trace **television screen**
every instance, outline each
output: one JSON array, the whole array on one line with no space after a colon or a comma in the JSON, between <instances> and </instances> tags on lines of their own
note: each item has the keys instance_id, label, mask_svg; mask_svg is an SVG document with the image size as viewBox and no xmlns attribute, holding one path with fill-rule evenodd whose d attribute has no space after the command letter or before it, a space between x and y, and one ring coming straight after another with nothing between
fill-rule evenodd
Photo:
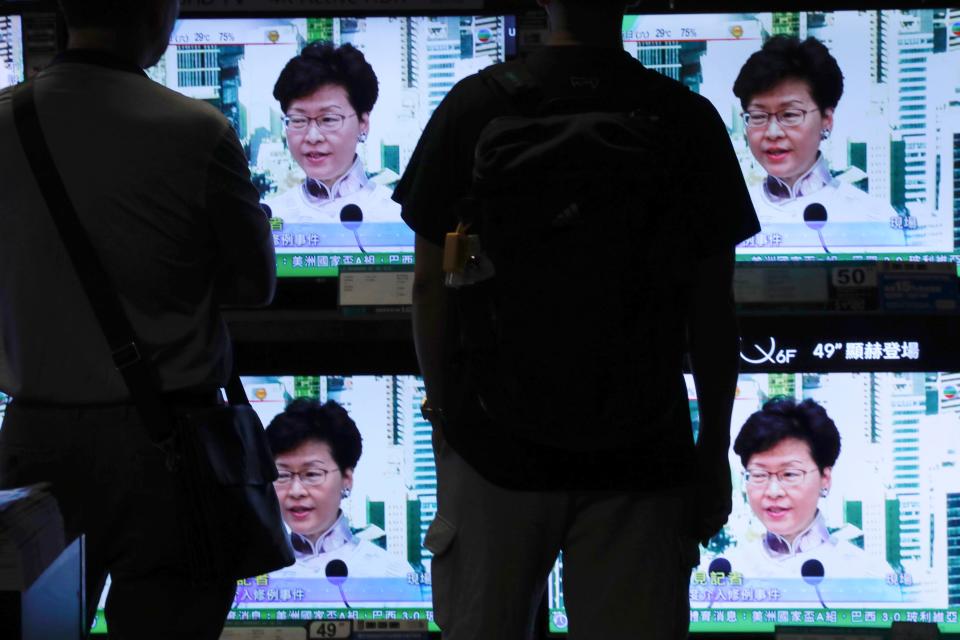
<instances>
[{"instance_id":1,"label":"television screen","mask_svg":"<svg viewBox=\"0 0 960 640\"><path fill-rule=\"evenodd\" d=\"M709 99L725 122L761 222L762 231L737 247L739 260L881 259L950 262L960 259L960 9L921 9L903 10L809 11L680 15L633 15L623 19L624 48L646 66L668 75ZM843 74L843 92L829 122L817 109L783 123L785 97L771 89L748 92L748 108L765 115L746 126L741 101L733 93L734 82L747 59L774 35L814 37L826 47Z\"/></svg>"},{"instance_id":2,"label":"television screen","mask_svg":"<svg viewBox=\"0 0 960 640\"><path fill-rule=\"evenodd\" d=\"M298 622L317 619L428 620L432 623L430 553L421 543L436 512L436 477L431 444L431 426L421 417L419 407L424 395L422 379L412 376L287 376L242 377L249 399L265 426L295 398L333 400L345 407L362 435L362 453L353 475L352 493L338 502L343 515L343 537L317 550L294 544L298 558L293 567L238 583L234 606L228 615L228 625L255 622ZM338 558L346 565L346 580L341 583L326 578L326 564ZM98 633L109 632L103 619L104 593L93 631ZM300 533L299 517L290 510L283 513L291 531Z\"/></svg>"},{"instance_id":3,"label":"television screen","mask_svg":"<svg viewBox=\"0 0 960 640\"><path fill-rule=\"evenodd\" d=\"M245 148L254 182L271 213L279 276L283 277L311 277L336 276L340 265L412 265L414 235L400 219L400 207L390 199L393 188L405 168L427 120L448 90L461 78L505 57L510 37L504 16L436 16L424 17L189 19L178 21L165 57L147 73L155 80L189 96L207 101L220 109L233 124ZM358 161L350 167L350 189L325 174L322 166L327 149L314 150L314 157L291 144L279 102L272 97L274 86L284 65L309 43L317 40L351 44L361 51L374 70L379 84L379 96L370 114L368 136L343 152ZM308 121L307 133L317 128Z\"/></svg>"},{"instance_id":4,"label":"television screen","mask_svg":"<svg viewBox=\"0 0 960 640\"><path fill-rule=\"evenodd\" d=\"M0 423L2 423L3 418L5 414L6 407L10 400L10 397L2 392L0 392Z\"/></svg>"},{"instance_id":5,"label":"television screen","mask_svg":"<svg viewBox=\"0 0 960 640\"><path fill-rule=\"evenodd\" d=\"M894 620L936 622L944 632L960 632L960 438L960 373L916 372L836 373L742 373L739 379L730 436L734 441L746 419L771 398L811 399L821 405L836 424L841 440L840 454L830 472L829 492L822 498L815 488L809 500L801 500L796 487L789 487L794 507L790 515L781 479L767 479L766 489L749 486L739 456L729 453L733 479L733 511L725 528L701 550L701 564L693 572L690 585L691 632L769 632L777 625L804 625L830 627L889 627ZM567 625L563 596L561 556L548 585L550 631L563 633ZM692 378L687 376L688 399L695 432L698 427L698 405ZM802 515L812 523L805 533L785 529L785 520ZM764 503L764 494L778 493L779 504ZM758 452L747 460L754 468Z\"/></svg>"},{"instance_id":6,"label":"television screen","mask_svg":"<svg viewBox=\"0 0 960 640\"><path fill-rule=\"evenodd\" d=\"M24 60L22 30L22 21L20 17L15 15L0 15L0 89L14 85L24 80Z\"/></svg>"}]
</instances>

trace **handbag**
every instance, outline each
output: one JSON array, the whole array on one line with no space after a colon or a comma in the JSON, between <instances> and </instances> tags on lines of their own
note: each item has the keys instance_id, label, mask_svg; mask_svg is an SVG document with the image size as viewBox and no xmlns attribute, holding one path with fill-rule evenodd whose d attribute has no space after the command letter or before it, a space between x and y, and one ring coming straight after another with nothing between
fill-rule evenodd
<instances>
[{"instance_id":1,"label":"handbag","mask_svg":"<svg viewBox=\"0 0 960 640\"><path fill-rule=\"evenodd\" d=\"M182 410L172 408L161 393L159 375L146 360L115 289L79 219L48 148L36 109L32 80L14 90L13 115L20 142L53 219L111 351L113 361L125 381L137 411L153 443L165 452L168 469L176 476L178 515L190 577L196 583L257 576L291 565L295 561L291 544L285 530L273 482L278 477L261 421L248 402L235 365L226 388L228 404Z\"/></svg>"}]
</instances>

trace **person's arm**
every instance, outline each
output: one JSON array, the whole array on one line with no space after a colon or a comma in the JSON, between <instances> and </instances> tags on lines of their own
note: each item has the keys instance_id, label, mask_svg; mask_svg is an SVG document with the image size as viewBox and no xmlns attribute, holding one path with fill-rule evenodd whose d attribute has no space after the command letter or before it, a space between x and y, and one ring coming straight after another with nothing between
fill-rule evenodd
<instances>
[{"instance_id":1,"label":"person's arm","mask_svg":"<svg viewBox=\"0 0 960 640\"><path fill-rule=\"evenodd\" d=\"M232 128L227 127L213 155L208 169L207 190L207 204L218 245L216 290L219 302L225 305L259 306L269 304L273 297L276 281L276 265L272 235L268 218L259 205L259 194L251 182L247 160Z\"/></svg>"},{"instance_id":2,"label":"person's arm","mask_svg":"<svg viewBox=\"0 0 960 640\"><path fill-rule=\"evenodd\" d=\"M442 261L442 248L417 233L415 241L415 267L412 316L414 342L421 373L423 377L428 401L435 410L442 395L443 374L442 369L442 349L444 342L444 337L446 310L446 294L443 282Z\"/></svg>"},{"instance_id":3,"label":"person's arm","mask_svg":"<svg viewBox=\"0 0 960 640\"><path fill-rule=\"evenodd\" d=\"M696 286L692 288L687 302L688 320L688 346L700 413L700 427L696 448L697 468L694 505L691 525L693 535L704 544L721 529L726 522L732 507L732 487L729 461L730 425L739 367L739 337L732 291L734 252L732 247L726 250L716 251L698 262Z\"/></svg>"},{"instance_id":4,"label":"person's arm","mask_svg":"<svg viewBox=\"0 0 960 640\"><path fill-rule=\"evenodd\" d=\"M457 226L456 203L469 192L472 180L473 154L476 138L486 119L472 111L461 97L465 85L479 80L473 76L455 85L433 113L403 175L394 192L393 199L402 205L401 217L415 233L415 258L412 320L414 344L427 395L427 409L438 410L443 402L443 348L445 341L447 310L447 291L443 283L442 258L444 236ZM432 422L436 434L440 425L437 414L423 416Z\"/></svg>"}]
</instances>

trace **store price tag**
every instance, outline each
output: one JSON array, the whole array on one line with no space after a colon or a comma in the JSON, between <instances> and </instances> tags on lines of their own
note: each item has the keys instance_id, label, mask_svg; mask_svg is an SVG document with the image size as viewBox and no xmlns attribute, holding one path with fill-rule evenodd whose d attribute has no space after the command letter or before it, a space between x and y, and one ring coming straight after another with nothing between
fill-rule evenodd
<instances>
[{"instance_id":1,"label":"store price tag","mask_svg":"<svg viewBox=\"0 0 960 640\"><path fill-rule=\"evenodd\" d=\"M341 638L350 638L351 634L351 625L350 621L315 621L310 623L308 628L309 640L325 640Z\"/></svg>"},{"instance_id":2,"label":"store price tag","mask_svg":"<svg viewBox=\"0 0 960 640\"><path fill-rule=\"evenodd\" d=\"M877 286L877 272L875 267L871 266L843 266L831 268L831 283L836 288L868 288Z\"/></svg>"},{"instance_id":3,"label":"store price tag","mask_svg":"<svg viewBox=\"0 0 960 640\"><path fill-rule=\"evenodd\" d=\"M369 266L341 266L339 274L339 306L345 310L371 309L376 310L392 308L396 309L409 308L412 303L412 297L414 274L412 265L373 265Z\"/></svg>"},{"instance_id":4,"label":"store price tag","mask_svg":"<svg viewBox=\"0 0 960 640\"><path fill-rule=\"evenodd\" d=\"M818 264L793 264L783 265L763 263L753 264L740 262L735 272L733 284L737 303L751 305L775 306L783 308L795 305L822 307L827 305L830 298L829 294L826 267Z\"/></svg>"},{"instance_id":5,"label":"store price tag","mask_svg":"<svg viewBox=\"0 0 960 640\"><path fill-rule=\"evenodd\" d=\"M423 620L356 620L354 623L353 640L427 640L429 627L427 621Z\"/></svg>"}]
</instances>

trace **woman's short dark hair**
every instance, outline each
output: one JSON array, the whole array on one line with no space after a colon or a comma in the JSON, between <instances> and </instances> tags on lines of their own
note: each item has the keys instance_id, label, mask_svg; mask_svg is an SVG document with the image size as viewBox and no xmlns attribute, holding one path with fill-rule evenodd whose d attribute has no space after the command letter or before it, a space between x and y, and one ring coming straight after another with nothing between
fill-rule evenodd
<instances>
[{"instance_id":1,"label":"woman's short dark hair","mask_svg":"<svg viewBox=\"0 0 960 640\"><path fill-rule=\"evenodd\" d=\"M840 453L840 435L835 424L821 405L810 399L797 403L793 398L775 398L765 403L762 408L747 419L735 440L733 450L740 458L745 469L752 455L771 449L784 439L792 438L806 442L810 449L811 455L821 472L826 468L834 465Z\"/></svg>"},{"instance_id":2,"label":"woman's short dark hair","mask_svg":"<svg viewBox=\"0 0 960 640\"><path fill-rule=\"evenodd\" d=\"M819 40L809 37L801 42L798 37L779 35L768 39L761 49L750 56L741 69L733 87L733 93L740 99L742 107L746 109L751 99L756 95L772 89L784 80L793 79L805 81L810 87L812 98L820 110L836 108L843 92L843 75L836 60Z\"/></svg>"},{"instance_id":3,"label":"woman's short dark hair","mask_svg":"<svg viewBox=\"0 0 960 640\"><path fill-rule=\"evenodd\" d=\"M379 88L376 74L361 52L349 43L336 47L331 42L317 41L308 45L295 57L288 61L275 84L273 95L280 103L282 111L286 112L290 103L294 100L308 96L321 87L327 85L339 85L345 89L350 103L357 114L369 113L377 101Z\"/></svg>"},{"instance_id":4,"label":"woman's short dark hair","mask_svg":"<svg viewBox=\"0 0 960 640\"><path fill-rule=\"evenodd\" d=\"M320 402L313 399L299 398L290 403L284 411L274 417L266 429L266 435L274 457L293 450L308 441L319 441L328 444L335 462L341 471L355 467L362 453L362 439L356 424L343 407L334 401Z\"/></svg>"}]
</instances>

